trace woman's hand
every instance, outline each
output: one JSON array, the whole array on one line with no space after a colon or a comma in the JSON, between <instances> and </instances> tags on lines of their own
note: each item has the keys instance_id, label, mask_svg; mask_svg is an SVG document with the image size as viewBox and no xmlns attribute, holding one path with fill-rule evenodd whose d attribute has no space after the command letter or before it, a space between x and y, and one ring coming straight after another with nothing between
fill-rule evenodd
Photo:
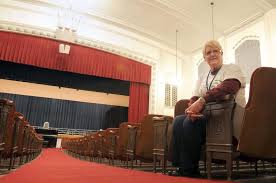
<instances>
[{"instance_id":1,"label":"woman's hand","mask_svg":"<svg viewBox=\"0 0 276 183\"><path fill-rule=\"evenodd\" d=\"M205 103L204 101L203 103L201 99L199 99L197 100L185 110L185 113L188 117L189 118L193 121L202 116L201 114L200 116L200 113L204 107Z\"/></svg>"}]
</instances>

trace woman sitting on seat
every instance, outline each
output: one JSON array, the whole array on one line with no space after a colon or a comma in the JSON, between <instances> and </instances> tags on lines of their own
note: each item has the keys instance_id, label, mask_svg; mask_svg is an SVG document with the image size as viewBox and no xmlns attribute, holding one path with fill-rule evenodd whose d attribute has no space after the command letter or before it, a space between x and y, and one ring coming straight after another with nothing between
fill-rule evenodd
<instances>
[{"instance_id":1,"label":"woman sitting on seat","mask_svg":"<svg viewBox=\"0 0 276 183\"><path fill-rule=\"evenodd\" d=\"M206 102L210 102L222 99L226 95L231 94L235 95L237 104L244 107L245 103L244 89L245 83L245 78L239 67L237 65L231 64L227 65L223 63L223 53L221 45L216 40L211 40L206 43L203 49L203 57L211 69L206 73L203 73L199 78L194 92L194 96L190 98L189 106L185 111L185 115L178 116L174 119L173 130L173 155L172 160L173 166L178 167L177 171L172 174L182 176L196 177L200 176L198 166L199 158L200 160L201 145L205 143L205 136L206 118L202 115L200 113L203 109Z\"/></svg>"}]
</instances>

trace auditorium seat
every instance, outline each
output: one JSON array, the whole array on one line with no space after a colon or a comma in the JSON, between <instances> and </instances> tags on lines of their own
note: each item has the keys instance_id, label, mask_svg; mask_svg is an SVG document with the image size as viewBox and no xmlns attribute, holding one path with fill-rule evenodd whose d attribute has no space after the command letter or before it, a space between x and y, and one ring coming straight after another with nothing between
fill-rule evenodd
<instances>
[{"instance_id":1,"label":"auditorium seat","mask_svg":"<svg viewBox=\"0 0 276 183\"><path fill-rule=\"evenodd\" d=\"M107 148L109 164L115 165L114 164L114 160L116 157L116 151L117 141L117 137L119 132L119 128L108 128L106 132L106 141L107 139L106 148Z\"/></svg>"},{"instance_id":2,"label":"auditorium seat","mask_svg":"<svg viewBox=\"0 0 276 183\"><path fill-rule=\"evenodd\" d=\"M156 172L156 165L157 161L161 161L162 165L162 173L166 173L167 160L171 162L172 156L172 142L171 144L172 138L172 134L173 118L168 116L164 117L163 115L162 117L158 117L153 119L154 121L154 141L153 156L154 160L153 167L154 172ZM189 100L185 99L182 99L177 102L174 109L174 117L185 114L185 110L188 106Z\"/></svg>"},{"instance_id":3,"label":"auditorium seat","mask_svg":"<svg viewBox=\"0 0 276 183\"><path fill-rule=\"evenodd\" d=\"M272 87L272 83L276 83L276 68L261 67L254 71L251 78L250 85L249 99L246 105L242 125L240 136L237 147L233 141L233 113L235 105L233 100L217 103L211 103L206 105L205 112L210 117L207 126L207 136L206 140L207 150L207 172L208 178L211 178L211 165L212 161L217 159L226 161L227 174L227 178L231 180L232 174L232 163L234 159L249 161L265 160L272 161L276 161L276 141L274 140L276 133L276 118L275 114L276 108L276 95L275 88Z\"/></svg>"},{"instance_id":4,"label":"auditorium seat","mask_svg":"<svg viewBox=\"0 0 276 183\"><path fill-rule=\"evenodd\" d=\"M113 144L112 146L116 145L115 146L115 150L114 159L123 160L121 161L126 161L127 157L126 153L128 142L128 129L130 126L134 126L137 127L141 125L139 123L127 122L122 122L119 126L119 128L114 135L113 137L112 135L112 139L111 141L117 144Z\"/></svg>"},{"instance_id":5,"label":"auditorium seat","mask_svg":"<svg viewBox=\"0 0 276 183\"><path fill-rule=\"evenodd\" d=\"M26 156L26 161L29 160L39 153L40 153L42 146L41 148L42 139L39 138L32 127L25 120L21 113L15 111L15 106L14 102L7 99L0 99L0 166L2 166L1 163L2 158L9 159L9 163L8 168L9 170L14 167L14 164L17 157L20 157L19 165L23 163L23 157Z\"/></svg>"},{"instance_id":6,"label":"auditorium seat","mask_svg":"<svg viewBox=\"0 0 276 183\"><path fill-rule=\"evenodd\" d=\"M41 152L43 141L43 139L36 133L34 128L28 124L27 123L26 129L27 135L26 152L26 157L25 162L31 161L33 159Z\"/></svg>"},{"instance_id":7,"label":"auditorium seat","mask_svg":"<svg viewBox=\"0 0 276 183\"><path fill-rule=\"evenodd\" d=\"M153 127L154 125L154 135L153 140L154 138L153 149L153 171L156 172L156 165L158 161L162 163L162 171L165 175L166 172L167 162L169 155L169 148L171 140L172 132L171 134L171 129L173 118L171 117L165 116L167 117L155 117L153 118L154 122ZM168 132L170 128L170 133L168 133Z\"/></svg>"},{"instance_id":8,"label":"auditorium seat","mask_svg":"<svg viewBox=\"0 0 276 183\"><path fill-rule=\"evenodd\" d=\"M27 127L28 122L24 119L23 114L19 115L18 118L19 122L20 120L19 125L18 142L18 150L16 156L20 158L19 160L19 164L20 166L23 162L23 158L26 151L26 145L25 145L27 142L26 125Z\"/></svg>"},{"instance_id":9,"label":"auditorium seat","mask_svg":"<svg viewBox=\"0 0 276 183\"><path fill-rule=\"evenodd\" d=\"M154 117L162 117L165 115L149 114L145 115L143 119L139 122L140 125L136 127L129 127L129 133L128 140L132 138L132 140L128 142L133 142L136 144L130 144L128 143L127 147L128 156L131 157L131 164L133 164L133 160L136 159L136 160L140 160L140 162L148 162L152 163L153 161L154 138Z\"/></svg>"},{"instance_id":10,"label":"auditorium seat","mask_svg":"<svg viewBox=\"0 0 276 183\"><path fill-rule=\"evenodd\" d=\"M16 150L13 143L14 138L16 138L15 135L14 131L15 119L14 121L15 106L13 102L5 99L0 101L3 105L3 107L1 110L1 123L2 123L4 128L3 129L3 150L1 156L1 158L10 158L12 154L13 155ZM10 159L10 163L8 168L11 169L12 163L12 159Z\"/></svg>"},{"instance_id":11,"label":"auditorium seat","mask_svg":"<svg viewBox=\"0 0 276 183\"><path fill-rule=\"evenodd\" d=\"M10 153L10 168L13 168L16 158L20 155L21 155L23 148L23 143L24 137L23 139L24 124L24 119L23 114L19 113L20 112L15 112L14 115L14 119L13 136L12 143L11 148L12 146Z\"/></svg>"},{"instance_id":12,"label":"auditorium seat","mask_svg":"<svg viewBox=\"0 0 276 183\"><path fill-rule=\"evenodd\" d=\"M4 150L6 139L7 125L8 121L12 119L14 111L14 106L13 102L6 99L0 99L0 167L1 165L2 155Z\"/></svg>"},{"instance_id":13,"label":"auditorium seat","mask_svg":"<svg viewBox=\"0 0 276 183\"><path fill-rule=\"evenodd\" d=\"M106 131L102 130L100 131L98 131L95 135L95 139L97 154L98 162L100 162L101 163L104 157L104 150L105 152L104 146L105 148L104 143L104 132Z\"/></svg>"},{"instance_id":14,"label":"auditorium seat","mask_svg":"<svg viewBox=\"0 0 276 183\"><path fill-rule=\"evenodd\" d=\"M90 161L94 160L95 157L97 157L97 151L96 147L95 134L90 134L87 139L89 144L88 145L89 148L88 155L90 157Z\"/></svg>"}]
</instances>

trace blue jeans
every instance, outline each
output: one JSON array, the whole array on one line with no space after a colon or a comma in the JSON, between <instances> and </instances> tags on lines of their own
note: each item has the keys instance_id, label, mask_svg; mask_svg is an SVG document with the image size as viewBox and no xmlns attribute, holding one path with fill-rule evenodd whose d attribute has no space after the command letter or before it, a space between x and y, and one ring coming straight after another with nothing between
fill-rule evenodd
<instances>
[{"instance_id":1,"label":"blue jeans","mask_svg":"<svg viewBox=\"0 0 276 183\"><path fill-rule=\"evenodd\" d=\"M198 163L200 159L201 150L201 146L205 143L206 133L206 118L200 118L194 121L192 121L187 117L184 115L180 115L182 116L178 116L174 119L173 128L173 137L172 141L173 149L173 153L172 160L173 166L179 167L183 169L188 171L198 169Z\"/></svg>"}]
</instances>

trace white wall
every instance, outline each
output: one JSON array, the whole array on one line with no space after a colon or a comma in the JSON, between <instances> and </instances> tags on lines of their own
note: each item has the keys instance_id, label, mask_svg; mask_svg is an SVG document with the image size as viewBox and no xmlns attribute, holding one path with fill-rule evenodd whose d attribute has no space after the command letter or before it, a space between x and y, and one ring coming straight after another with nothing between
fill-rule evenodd
<instances>
[{"instance_id":1,"label":"white wall","mask_svg":"<svg viewBox=\"0 0 276 183\"><path fill-rule=\"evenodd\" d=\"M265 40L267 51L267 64L266 66L276 67L276 50L275 52L276 46L276 9L274 9L270 11L264 16L264 24L265 36Z\"/></svg>"},{"instance_id":2,"label":"white wall","mask_svg":"<svg viewBox=\"0 0 276 183\"><path fill-rule=\"evenodd\" d=\"M191 76L193 72L193 63L190 57L180 54L178 54L178 57L176 61L176 54L172 53L170 53L166 50L162 50L160 53L160 58L158 63L157 84L157 94L156 113L160 114L164 114L173 116L174 112L174 107L165 107L165 85L166 83L174 85L177 85L178 89L178 100L181 99L186 98L190 98L190 94L192 90L191 86L193 82L193 80L191 80Z\"/></svg>"}]
</instances>

